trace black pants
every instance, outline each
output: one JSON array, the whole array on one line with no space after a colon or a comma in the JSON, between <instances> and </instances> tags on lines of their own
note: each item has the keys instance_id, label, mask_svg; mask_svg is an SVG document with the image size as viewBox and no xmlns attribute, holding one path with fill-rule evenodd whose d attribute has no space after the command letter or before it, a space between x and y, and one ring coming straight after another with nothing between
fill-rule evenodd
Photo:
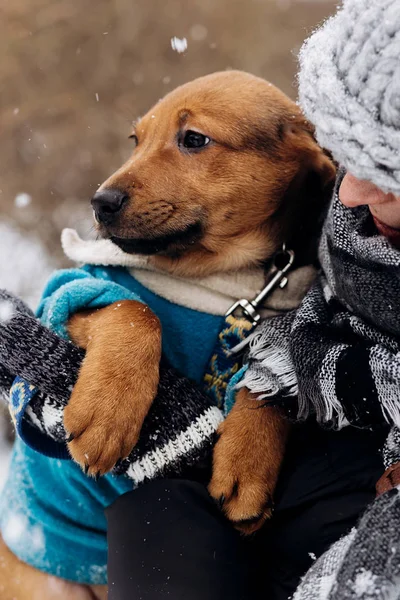
<instances>
[{"instance_id":1,"label":"black pants","mask_svg":"<svg viewBox=\"0 0 400 600\"><path fill-rule=\"evenodd\" d=\"M204 485L195 481L177 479L151 482L132 492L120 497L107 511L109 534L109 600L157 600L167 598L174 600L287 600L293 593L300 579L315 559L354 525L365 508L374 499L376 482L384 469L379 452L387 433L386 429L374 434L349 428L339 432L324 431L314 424L294 427L276 494L276 508L273 520L251 539L241 538L221 515L218 508L208 496Z\"/></svg>"}]
</instances>

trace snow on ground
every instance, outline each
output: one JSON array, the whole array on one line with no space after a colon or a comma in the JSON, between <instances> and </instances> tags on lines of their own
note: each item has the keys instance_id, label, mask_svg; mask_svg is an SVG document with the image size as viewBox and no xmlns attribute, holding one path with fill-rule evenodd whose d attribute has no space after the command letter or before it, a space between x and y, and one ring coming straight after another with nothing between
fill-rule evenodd
<instances>
[{"instance_id":1,"label":"snow on ground","mask_svg":"<svg viewBox=\"0 0 400 600\"><path fill-rule=\"evenodd\" d=\"M54 266L45 248L35 236L21 231L13 225L4 221L0 221L0 286L18 295L29 304L31 308L35 308L39 299L43 286ZM10 448L5 435L5 422L0 409L0 490L7 472Z\"/></svg>"},{"instance_id":2,"label":"snow on ground","mask_svg":"<svg viewBox=\"0 0 400 600\"><path fill-rule=\"evenodd\" d=\"M0 221L0 286L18 295L32 307L37 305L43 286L54 266L41 242L32 234L22 232L9 223Z\"/></svg>"}]
</instances>

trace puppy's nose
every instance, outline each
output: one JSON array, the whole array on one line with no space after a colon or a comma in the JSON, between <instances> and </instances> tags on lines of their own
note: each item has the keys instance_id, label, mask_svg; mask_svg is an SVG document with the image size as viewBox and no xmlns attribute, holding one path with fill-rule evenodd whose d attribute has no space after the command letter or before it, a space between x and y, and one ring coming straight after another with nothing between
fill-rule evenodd
<instances>
[{"instance_id":1,"label":"puppy's nose","mask_svg":"<svg viewBox=\"0 0 400 600\"><path fill-rule=\"evenodd\" d=\"M128 195L118 189L106 188L99 191L93 196L91 203L98 221L105 224L109 224L113 221L128 199Z\"/></svg>"}]
</instances>

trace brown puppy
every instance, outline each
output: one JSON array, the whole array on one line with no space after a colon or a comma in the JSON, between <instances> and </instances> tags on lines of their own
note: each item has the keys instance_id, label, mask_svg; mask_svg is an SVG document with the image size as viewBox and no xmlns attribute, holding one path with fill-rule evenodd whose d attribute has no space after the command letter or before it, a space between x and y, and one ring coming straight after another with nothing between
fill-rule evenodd
<instances>
[{"instance_id":1,"label":"brown puppy","mask_svg":"<svg viewBox=\"0 0 400 600\"><path fill-rule=\"evenodd\" d=\"M126 252L146 254L157 269L186 278L238 271L263 265L285 242L295 249L300 265L313 257L315 229L334 177L334 166L314 141L312 129L295 104L270 83L245 73L231 71L207 76L183 86L169 94L138 122L132 135L136 146L129 160L102 185L92 201L99 223L99 234L110 239ZM71 319L69 329L72 339L88 351L65 414L65 426L73 438L69 445L72 456L92 474L107 472L118 459L127 455L136 442L143 422L157 389L161 342L160 325L156 316L137 302L125 301L116 309L112 306L90 313L81 313ZM248 532L257 528L270 514L269 501L273 493L284 451L287 426L276 409L259 409L256 400L242 390L235 406L222 426L214 457L214 474L209 489L216 498L225 497L224 508L228 517ZM26 589L39 589L44 575L32 574L27 566ZM10 587L3 599L28 597ZM21 563L8 557L11 572L21 572ZM134 319L135 329L127 326Z\"/></svg>"},{"instance_id":2,"label":"brown puppy","mask_svg":"<svg viewBox=\"0 0 400 600\"><path fill-rule=\"evenodd\" d=\"M99 232L126 252L146 254L157 268L184 277L195 277L244 269L264 263L285 242L294 246L301 260L306 261L312 235L334 176L334 166L314 141L312 129L296 105L274 86L249 74L232 71L204 77L174 90L138 121L132 134L135 148L129 160L102 185L92 201L97 216ZM141 304L126 301L118 312L109 307L93 314L75 315L70 324L71 337L88 352L81 373L65 413L65 426L75 439L70 444L71 455L92 474L104 473L136 443L142 423L156 392L161 341L158 321L151 311L143 313ZM223 435L216 448L214 476L210 488L212 495L226 497L225 510L232 520L239 521L263 516L266 493L272 494L283 452L283 428L274 410L248 411L251 400L242 393L235 409L222 427ZM254 457L248 462L236 460L245 448L250 455L254 438ZM138 317L140 321L133 331L125 325Z\"/></svg>"},{"instance_id":3,"label":"brown puppy","mask_svg":"<svg viewBox=\"0 0 400 600\"><path fill-rule=\"evenodd\" d=\"M295 104L275 87L263 80L242 72L231 71L203 77L174 90L138 121L132 135L136 147L130 159L103 184L93 199L94 208L101 208L105 192L110 204L103 207L114 215L99 225L99 231L126 251L153 255L152 261L159 268L186 277L202 276L245 268L263 263L292 232L293 226L314 216L306 213L315 210L314 202L321 202L310 188L310 177L319 178L320 191L333 177L332 163L314 142L312 129Z\"/></svg>"}]
</instances>

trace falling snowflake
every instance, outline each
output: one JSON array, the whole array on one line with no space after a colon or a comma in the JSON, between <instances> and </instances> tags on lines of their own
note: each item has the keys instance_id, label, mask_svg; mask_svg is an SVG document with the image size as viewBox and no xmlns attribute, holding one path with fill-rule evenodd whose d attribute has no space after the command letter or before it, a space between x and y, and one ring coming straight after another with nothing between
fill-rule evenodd
<instances>
[{"instance_id":1,"label":"falling snowflake","mask_svg":"<svg viewBox=\"0 0 400 600\"><path fill-rule=\"evenodd\" d=\"M144 81L144 74L141 72L137 72L133 75L132 79L134 84L137 85L141 85Z\"/></svg>"},{"instance_id":2,"label":"falling snowflake","mask_svg":"<svg viewBox=\"0 0 400 600\"><path fill-rule=\"evenodd\" d=\"M3 529L2 534L5 540L7 540L9 543L14 542L19 542L23 537L29 525L27 517L25 515L17 513L11 513L8 518Z\"/></svg>"},{"instance_id":3,"label":"falling snowflake","mask_svg":"<svg viewBox=\"0 0 400 600\"><path fill-rule=\"evenodd\" d=\"M378 597L374 594L377 594L376 585L377 576L372 573L372 572L365 569L361 569L357 575L354 584L354 591L357 597Z\"/></svg>"},{"instance_id":4,"label":"falling snowflake","mask_svg":"<svg viewBox=\"0 0 400 600\"><path fill-rule=\"evenodd\" d=\"M309 552L308 555L309 555L311 559L315 561L316 560L316 556L315 553L311 552Z\"/></svg>"},{"instance_id":5,"label":"falling snowflake","mask_svg":"<svg viewBox=\"0 0 400 600\"><path fill-rule=\"evenodd\" d=\"M187 45L187 40L188 39L184 38L181 39L177 37L173 37L171 40L171 45L172 49L179 53L182 53L186 51L188 44Z\"/></svg>"},{"instance_id":6,"label":"falling snowflake","mask_svg":"<svg viewBox=\"0 0 400 600\"><path fill-rule=\"evenodd\" d=\"M193 40L196 41L201 41L205 40L208 34L208 30L205 26L200 24L195 24L197 25L193 25L190 29L190 34Z\"/></svg>"},{"instance_id":7,"label":"falling snowflake","mask_svg":"<svg viewBox=\"0 0 400 600\"><path fill-rule=\"evenodd\" d=\"M6 324L8 322L12 319L14 313L14 309L13 304L9 301L1 301L0 304L0 323Z\"/></svg>"},{"instance_id":8,"label":"falling snowflake","mask_svg":"<svg viewBox=\"0 0 400 600\"><path fill-rule=\"evenodd\" d=\"M25 193L20 193L18 194L17 194L14 200L14 202L15 206L19 208L23 208L27 206L31 203L32 199L32 198L29 194Z\"/></svg>"}]
</instances>

